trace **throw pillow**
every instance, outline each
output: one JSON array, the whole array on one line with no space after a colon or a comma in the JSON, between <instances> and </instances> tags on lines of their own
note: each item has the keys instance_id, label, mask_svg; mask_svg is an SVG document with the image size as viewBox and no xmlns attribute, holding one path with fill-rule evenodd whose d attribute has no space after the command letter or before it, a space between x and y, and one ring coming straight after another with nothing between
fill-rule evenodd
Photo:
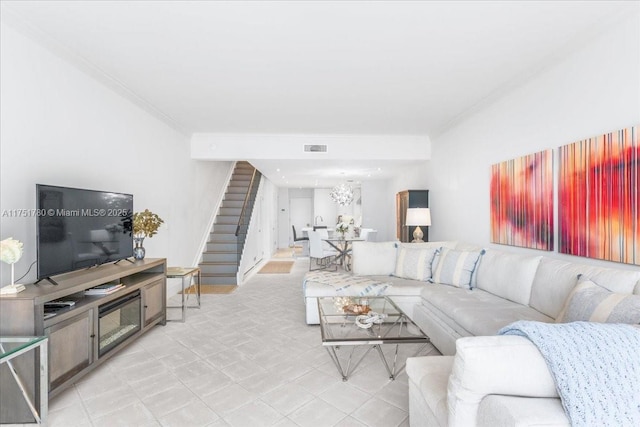
<instances>
[{"instance_id":1,"label":"throw pillow","mask_svg":"<svg viewBox=\"0 0 640 427\"><path fill-rule=\"evenodd\" d=\"M396 243L392 241L390 242L377 242L355 241L352 245L352 262L353 266L352 270L354 275L392 275L395 269L397 253Z\"/></svg>"},{"instance_id":2,"label":"throw pillow","mask_svg":"<svg viewBox=\"0 0 640 427\"><path fill-rule=\"evenodd\" d=\"M432 282L470 289L471 287L471 279L482 252L460 251L454 250L447 248L441 248L433 263L434 267L433 266Z\"/></svg>"},{"instance_id":3,"label":"throw pillow","mask_svg":"<svg viewBox=\"0 0 640 427\"><path fill-rule=\"evenodd\" d=\"M555 322L560 323L579 321L586 321L606 323L640 324L640 295L614 293L598 285L590 280L579 276L578 284L574 288L567 298L564 306Z\"/></svg>"},{"instance_id":4,"label":"throw pillow","mask_svg":"<svg viewBox=\"0 0 640 427\"><path fill-rule=\"evenodd\" d=\"M431 279L432 275L432 263L436 254L437 250L436 248L424 249L403 247L399 247L394 276L402 278L424 281Z\"/></svg>"}]
</instances>

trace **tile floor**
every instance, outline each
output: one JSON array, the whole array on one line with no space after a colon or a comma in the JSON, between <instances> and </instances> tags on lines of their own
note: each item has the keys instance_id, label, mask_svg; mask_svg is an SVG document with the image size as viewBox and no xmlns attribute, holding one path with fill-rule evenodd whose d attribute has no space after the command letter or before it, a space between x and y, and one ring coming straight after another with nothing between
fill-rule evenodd
<instances>
[{"instance_id":1,"label":"tile floor","mask_svg":"<svg viewBox=\"0 0 640 427\"><path fill-rule=\"evenodd\" d=\"M186 323L170 322L165 326L158 326L50 402L49 425L53 427L89 426L100 427L129 426L239 426L292 426L311 427L334 426L366 426L377 427L408 426L408 394L407 378L404 372L394 381L390 381L376 351L370 353L346 383L342 381L326 350L321 345L319 327L305 325L301 283L308 266L308 259L298 258L290 274L257 274L232 294L202 295L202 309L189 309ZM179 310L170 310L169 318L179 317ZM405 352L416 351L406 345Z\"/></svg>"}]
</instances>

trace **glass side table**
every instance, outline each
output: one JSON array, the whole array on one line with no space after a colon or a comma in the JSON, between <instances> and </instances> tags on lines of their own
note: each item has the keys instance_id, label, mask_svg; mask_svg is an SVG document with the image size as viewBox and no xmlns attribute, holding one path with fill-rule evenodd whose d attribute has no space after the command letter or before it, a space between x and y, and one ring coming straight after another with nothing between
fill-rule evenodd
<instances>
[{"instance_id":1,"label":"glass side table","mask_svg":"<svg viewBox=\"0 0 640 427\"><path fill-rule=\"evenodd\" d=\"M166 278L181 278L181 305L177 306L167 306L167 308L181 308L182 312L181 321L185 323L186 317L186 308L200 308L201 304L201 272L199 267L167 267ZM193 306L187 306L187 301L193 287L197 305ZM175 321L177 320L167 319L167 321ZM189 290L188 294L185 292Z\"/></svg>"},{"instance_id":2,"label":"glass side table","mask_svg":"<svg viewBox=\"0 0 640 427\"><path fill-rule=\"evenodd\" d=\"M10 372L19 388L26 403L38 424L46 425L47 414L48 410L48 338L43 336L37 337L0 337L0 364L7 364ZM39 350L38 351L40 365L39 370L39 406L38 410L27 392L23 382L19 376L13 365L12 360L17 357L25 353L35 349Z\"/></svg>"}]
</instances>

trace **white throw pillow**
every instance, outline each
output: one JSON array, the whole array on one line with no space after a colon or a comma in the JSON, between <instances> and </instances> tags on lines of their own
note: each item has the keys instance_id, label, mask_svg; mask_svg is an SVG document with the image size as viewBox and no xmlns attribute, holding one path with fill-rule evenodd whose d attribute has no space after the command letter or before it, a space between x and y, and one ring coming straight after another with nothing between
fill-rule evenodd
<instances>
[{"instance_id":1,"label":"white throw pillow","mask_svg":"<svg viewBox=\"0 0 640 427\"><path fill-rule=\"evenodd\" d=\"M352 270L355 275L391 275L394 273L396 264L396 255L397 251L396 242L375 242L355 241L352 245L353 265Z\"/></svg>"},{"instance_id":2,"label":"white throw pillow","mask_svg":"<svg viewBox=\"0 0 640 427\"><path fill-rule=\"evenodd\" d=\"M479 259L483 252L458 251L447 248L443 248L437 253L433 263L432 282L470 289L471 287L471 279Z\"/></svg>"},{"instance_id":3,"label":"white throw pillow","mask_svg":"<svg viewBox=\"0 0 640 427\"><path fill-rule=\"evenodd\" d=\"M478 266L476 281L477 287L498 296L523 305L529 304L533 282L539 264L543 256L530 256L511 253L488 249L483 256L481 261Z\"/></svg>"},{"instance_id":4,"label":"white throw pillow","mask_svg":"<svg viewBox=\"0 0 640 427\"><path fill-rule=\"evenodd\" d=\"M437 252L437 248L421 248L399 247L398 252L394 276L402 278L424 281L428 281L432 276L432 263Z\"/></svg>"}]
</instances>

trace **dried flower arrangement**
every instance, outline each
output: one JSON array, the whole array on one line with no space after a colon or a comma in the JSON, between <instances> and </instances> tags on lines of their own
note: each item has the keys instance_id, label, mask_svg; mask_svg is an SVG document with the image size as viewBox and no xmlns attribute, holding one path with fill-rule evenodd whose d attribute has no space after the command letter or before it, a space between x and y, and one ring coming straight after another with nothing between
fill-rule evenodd
<instances>
[{"instance_id":1,"label":"dried flower arrangement","mask_svg":"<svg viewBox=\"0 0 640 427\"><path fill-rule=\"evenodd\" d=\"M142 212L138 212L134 213L133 218L133 230L134 236L141 237L151 237L156 234L158 229L164 221L156 214L146 209Z\"/></svg>"}]
</instances>

